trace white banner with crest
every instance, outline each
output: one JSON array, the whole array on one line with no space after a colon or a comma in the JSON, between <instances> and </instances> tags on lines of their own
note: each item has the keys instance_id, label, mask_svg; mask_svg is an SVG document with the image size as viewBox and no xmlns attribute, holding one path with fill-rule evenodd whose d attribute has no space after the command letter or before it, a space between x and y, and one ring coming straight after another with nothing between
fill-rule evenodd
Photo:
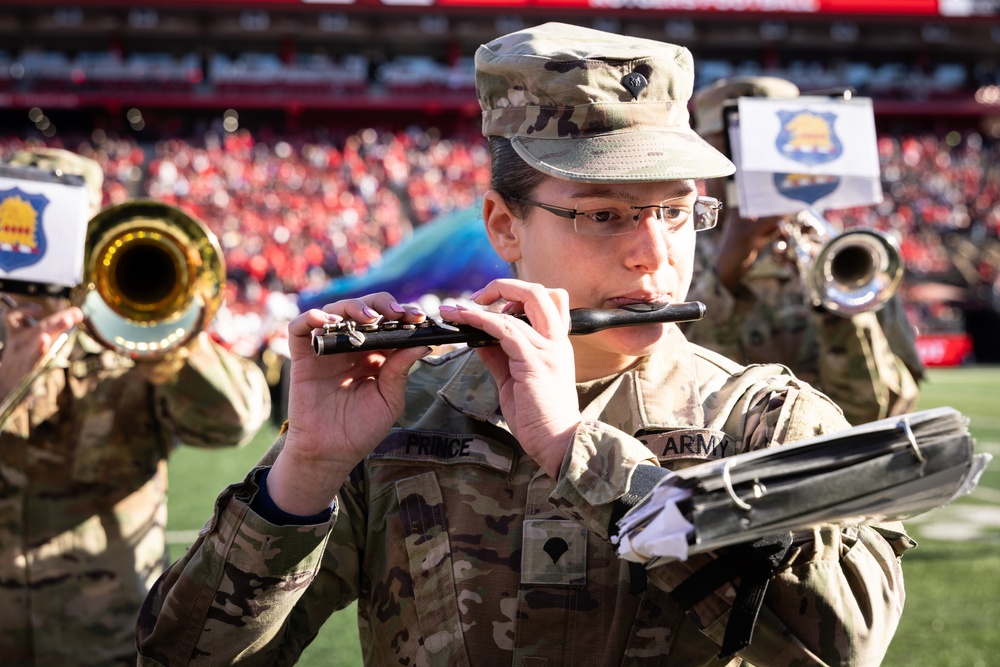
<instances>
[{"instance_id":1,"label":"white banner with crest","mask_svg":"<svg viewBox=\"0 0 1000 667\"><path fill-rule=\"evenodd\" d=\"M77 286L81 281L88 219L88 191L79 177L61 178L33 168L2 167L0 171L0 279L69 287Z\"/></svg>"},{"instance_id":2,"label":"white banner with crest","mask_svg":"<svg viewBox=\"0 0 1000 667\"><path fill-rule=\"evenodd\" d=\"M738 99L738 117L730 116L729 135L733 158L738 167L736 175L740 211L745 216L762 216L792 214L805 209L827 210L875 204L882 200L880 169L872 104L869 98L839 99L806 96L792 99L742 98Z\"/></svg>"}]
</instances>

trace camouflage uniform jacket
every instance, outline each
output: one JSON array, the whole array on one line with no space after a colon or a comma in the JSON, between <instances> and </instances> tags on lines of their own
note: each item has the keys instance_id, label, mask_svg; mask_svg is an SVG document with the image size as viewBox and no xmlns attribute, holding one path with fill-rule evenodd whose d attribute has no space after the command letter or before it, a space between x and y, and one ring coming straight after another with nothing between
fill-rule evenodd
<instances>
[{"instance_id":1,"label":"camouflage uniform jacket","mask_svg":"<svg viewBox=\"0 0 1000 667\"><path fill-rule=\"evenodd\" d=\"M131 360L106 349L80 333L78 340L65 346L52 367L37 378L0 433L0 662L7 666L50 665L93 666L135 664L134 618L145 595L166 565L165 535L168 452L181 442L202 446L240 445L248 441L269 415L269 398L261 370L212 343L200 343L173 380L155 387Z\"/></svg>"},{"instance_id":2,"label":"camouflage uniform jacket","mask_svg":"<svg viewBox=\"0 0 1000 667\"><path fill-rule=\"evenodd\" d=\"M688 343L674 327L671 339L656 353L614 379L588 405L556 481L545 475L512 437L499 413L496 386L477 356L464 349L420 364L411 372L407 408L400 422L344 485L330 523L307 526L273 526L250 508L261 468L220 494L216 511L191 550L166 573L146 600L137 623L141 665L292 665L329 615L357 599L361 642L367 665L515 665L520 666L714 665L731 604L731 585L724 585L685 614L667 593L713 556L703 555L649 570L645 592L631 593L628 563L617 556L608 532L613 503L628 489L631 471L640 465L682 465L846 427L839 408L777 366L746 368ZM799 536L791 560L769 587L752 643L741 655L756 665L878 665L897 624L905 596L898 557L911 543L897 523L893 527L811 531ZM281 437L262 462L267 465L281 445Z\"/></svg>"},{"instance_id":3,"label":"camouflage uniform jacket","mask_svg":"<svg viewBox=\"0 0 1000 667\"><path fill-rule=\"evenodd\" d=\"M790 368L794 374L823 392L841 407L850 424L860 424L914 410L919 394L918 382L923 376L923 367L917 354L913 334L897 295L879 311L844 317L814 307L806 301L794 264L776 259L766 247L743 279L735 295L719 282L712 268L717 239L708 232L699 236L694 280L687 298L707 304L706 318L683 326L687 339L743 364L780 363Z\"/></svg>"}]
</instances>

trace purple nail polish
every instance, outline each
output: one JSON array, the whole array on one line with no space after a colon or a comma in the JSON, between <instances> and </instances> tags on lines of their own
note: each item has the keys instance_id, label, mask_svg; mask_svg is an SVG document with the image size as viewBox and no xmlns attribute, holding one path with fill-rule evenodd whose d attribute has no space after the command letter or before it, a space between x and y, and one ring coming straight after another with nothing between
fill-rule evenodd
<instances>
[{"instance_id":1,"label":"purple nail polish","mask_svg":"<svg viewBox=\"0 0 1000 667\"><path fill-rule=\"evenodd\" d=\"M397 302L394 301L390 303L390 307L394 312L402 314L406 312L404 308Z\"/></svg>"},{"instance_id":2,"label":"purple nail polish","mask_svg":"<svg viewBox=\"0 0 1000 667\"><path fill-rule=\"evenodd\" d=\"M371 317L377 317L380 315L375 310L367 306L365 306L362 311L366 316Z\"/></svg>"}]
</instances>

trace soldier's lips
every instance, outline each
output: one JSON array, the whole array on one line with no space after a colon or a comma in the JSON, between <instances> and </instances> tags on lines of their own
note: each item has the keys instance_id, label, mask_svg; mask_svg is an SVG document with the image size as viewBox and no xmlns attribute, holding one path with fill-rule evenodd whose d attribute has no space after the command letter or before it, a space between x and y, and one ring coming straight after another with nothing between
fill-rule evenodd
<instances>
[{"instance_id":1,"label":"soldier's lips","mask_svg":"<svg viewBox=\"0 0 1000 667\"><path fill-rule=\"evenodd\" d=\"M626 308L630 310L637 311L658 310L674 302L668 297L664 296L652 299L617 298L609 300L609 304L614 308Z\"/></svg>"},{"instance_id":2,"label":"soldier's lips","mask_svg":"<svg viewBox=\"0 0 1000 667\"><path fill-rule=\"evenodd\" d=\"M622 309L637 312L650 312L660 310L670 305L670 303L642 302L641 303L627 304L621 307Z\"/></svg>"}]
</instances>

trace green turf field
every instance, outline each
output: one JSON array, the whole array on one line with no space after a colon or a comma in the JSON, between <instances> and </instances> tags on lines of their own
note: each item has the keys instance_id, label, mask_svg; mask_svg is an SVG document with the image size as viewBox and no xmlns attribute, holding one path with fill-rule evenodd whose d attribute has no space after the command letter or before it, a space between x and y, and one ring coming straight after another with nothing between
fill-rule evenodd
<instances>
[{"instance_id":1,"label":"green turf field","mask_svg":"<svg viewBox=\"0 0 1000 667\"><path fill-rule=\"evenodd\" d=\"M923 390L920 408L950 405L967 416L979 450L991 452L996 458L984 474L977 491L955 503L907 522L908 529L920 544L902 559L906 577L907 599L903 620L883 665L890 667L991 667L1000 661L1000 397L1000 367L972 367L956 369L932 369ZM210 514L215 495L230 482L239 480L272 441L275 431L267 427L248 447L238 451L203 451L183 447L170 461L169 527L174 540L171 557L178 557ZM361 664L354 618L350 609L330 619L298 664L307 666L346 667Z\"/></svg>"}]
</instances>

